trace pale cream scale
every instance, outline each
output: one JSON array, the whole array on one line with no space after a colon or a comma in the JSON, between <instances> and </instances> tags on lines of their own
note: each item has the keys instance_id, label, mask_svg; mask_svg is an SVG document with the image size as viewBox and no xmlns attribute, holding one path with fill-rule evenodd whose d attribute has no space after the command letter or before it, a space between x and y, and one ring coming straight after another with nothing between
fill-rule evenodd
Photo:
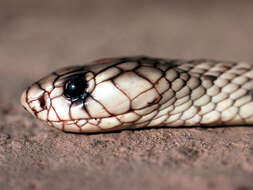
<instances>
[{"instance_id":1,"label":"pale cream scale","mask_svg":"<svg viewBox=\"0 0 253 190\"><path fill-rule=\"evenodd\" d=\"M136 57L110 58L98 60L83 66L73 66L61 69L54 72L43 78L26 89L21 96L21 102L25 109L37 118L46 121L51 125L63 131L76 132L100 132L134 128L162 126L176 127L183 126L208 126L237 125L241 124L246 125L253 123L253 97L252 93L253 87L253 70L251 65L243 62L232 62L209 60L175 60L155 58L140 56Z\"/></svg>"}]
</instances>

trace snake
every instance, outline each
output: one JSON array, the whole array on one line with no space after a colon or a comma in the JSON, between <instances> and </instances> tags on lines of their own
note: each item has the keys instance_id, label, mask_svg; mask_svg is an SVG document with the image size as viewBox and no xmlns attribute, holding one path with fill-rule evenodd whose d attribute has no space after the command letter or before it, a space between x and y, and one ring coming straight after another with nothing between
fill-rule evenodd
<instances>
[{"instance_id":1,"label":"snake","mask_svg":"<svg viewBox=\"0 0 253 190\"><path fill-rule=\"evenodd\" d=\"M53 127L66 132L81 133L104 132L129 129L156 127L201 127L247 125L253 124L253 72L252 65L246 62L222 61L207 59L192 59L194 60L160 58L145 56L130 56L128 57L122 57L104 58L89 62L83 65L71 66L58 69L29 86L21 95L21 103L25 109L35 117L46 122Z\"/></svg>"}]
</instances>

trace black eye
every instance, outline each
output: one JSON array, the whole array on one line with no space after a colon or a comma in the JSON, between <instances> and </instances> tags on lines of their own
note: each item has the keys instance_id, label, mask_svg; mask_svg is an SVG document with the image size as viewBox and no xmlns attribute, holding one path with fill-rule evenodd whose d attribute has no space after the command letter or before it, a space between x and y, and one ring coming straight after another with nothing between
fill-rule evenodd
<instances>
[{"instance_id":1,"label":"black eye","mask_svg":"<svg viewBox=\"0 0 253 190\"><path fill-rule=\"evenodd\" d=\"M71 98L72 102L73 101L77 100L81 98L84 99L87 95L87 93L85 91L87 87L87 83L84 77L85 76L80 75L77 75L73 76L65 82L64 89L64 94L67 98Z\"/></svg>"}]
</instances>

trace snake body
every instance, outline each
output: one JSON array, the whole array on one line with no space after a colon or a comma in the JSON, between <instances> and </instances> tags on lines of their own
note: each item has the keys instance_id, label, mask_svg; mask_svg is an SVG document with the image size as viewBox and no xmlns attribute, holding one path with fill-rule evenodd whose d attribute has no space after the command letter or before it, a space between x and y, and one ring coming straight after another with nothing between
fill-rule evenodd
<instances>
[{"instance_id":1,"label":"snake body","mask_svg":"<svg viewBox=\"0 0 253 190\"><path fill-rule=\"evenodd\" d=\"M203 126L236 125L242 124L247 125L253 124L253 70L251 65L243 62L236 62L209 60L204 59L196 60L186 60L164 59L141 56L136 57L126 57L101 59L83 66L73 66L60 69L43 78L26 89L21 96L21 102L25 109L38 118L61 130L71 132L99 132L135 128L162 126L174 127L185 126Z\"/></svg>"}]
</instances>

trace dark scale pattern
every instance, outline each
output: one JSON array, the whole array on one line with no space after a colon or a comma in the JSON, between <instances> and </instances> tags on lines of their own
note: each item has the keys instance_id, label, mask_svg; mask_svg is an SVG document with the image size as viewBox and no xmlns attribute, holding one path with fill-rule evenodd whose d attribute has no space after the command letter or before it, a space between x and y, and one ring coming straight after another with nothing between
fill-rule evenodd
<instances>
[{"instance_id":1,"label":"dark scale pattern","mask_svg":"<svg viewBox=\"0 0 253 190\"><path fill-rule=\"evenodd\" d=\"M253 71L248 63L225 62L210 60L195 60L189 61L152 58L142 57L109 58L96 61L89 65L85 66L76 66L64 68L56 71L37 82L27 89L21 97L21 101L25 108L36 117L47 122L60 130L75 132L94 132L118 130L129 128L134 128L160 126L168 126L172 127L183 126L209 126L226 125L249 124L253 124L253 104L252 100L253 78ZM64 86L67 80L73 76L79 76L84 77L85 92L85 98L75 99L75 101L64 95Z\"/></svg>"}]
</instances>

